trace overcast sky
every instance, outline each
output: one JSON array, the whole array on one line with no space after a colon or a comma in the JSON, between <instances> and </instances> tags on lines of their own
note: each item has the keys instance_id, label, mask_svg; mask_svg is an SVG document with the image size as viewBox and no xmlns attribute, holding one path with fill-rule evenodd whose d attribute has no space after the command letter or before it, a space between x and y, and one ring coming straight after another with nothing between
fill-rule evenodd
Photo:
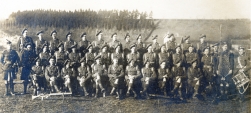
<instances>
[{"instance_id":1,"label":"overcast sky","mask_svg":"<svg viewBox=\"0 0 251 113\"><path fill-rule=\"evenodd\" d=\"M230 19L251 18L251 0L1 0L0 9L0 19L6 19L13 12L21 11L25 10L42 9L68 10L83 9L94 9L92 10L107 9L107 10L116 9L121 10L126 9L131 11L137 9L141 12L148 12L153 11L153 18L164 19Z\"/></svg>"}]
</instances>

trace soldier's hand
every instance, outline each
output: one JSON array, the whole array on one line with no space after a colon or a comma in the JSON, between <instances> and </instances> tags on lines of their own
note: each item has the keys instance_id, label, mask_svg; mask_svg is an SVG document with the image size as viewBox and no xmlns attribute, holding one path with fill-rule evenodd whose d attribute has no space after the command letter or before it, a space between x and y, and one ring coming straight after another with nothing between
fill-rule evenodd
<instances>
[{"instance_id":1,"label":"soldier's hand","mask_svg":"<svg viewBox=\"0 0 251 113\"><path fill-rule=\"evenodd\" d=\"M219 71L217 69L216 73L219 75Z\"/></svg>"},{"instance_id":2,"label":"soldier's hand","mask_svg":"<svg viewBox=\"0 0 251 113\"><path fill-rule=\"evenodd\" d=\"M229 70L228 74L231 74L232 72L232 70Z\"/></svg>"}]
</instances>

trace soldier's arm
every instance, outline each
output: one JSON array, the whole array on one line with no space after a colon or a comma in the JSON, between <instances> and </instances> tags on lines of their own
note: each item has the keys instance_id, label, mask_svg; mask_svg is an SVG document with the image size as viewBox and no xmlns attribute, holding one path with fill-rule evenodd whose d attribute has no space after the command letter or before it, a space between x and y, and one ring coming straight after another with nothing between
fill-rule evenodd
<instances>
[{"instance_id":1,"label":"soldier's arm","mask_svg":"<svg viewBox=\"0 0 251 113\"><path fill-rule=\"evenodd\" d=\"M125 73L124 74L123 66L121 64L119 67L121 71L120 70L120 75L117 77L124 77Z\"/></svg>"},{"instance_id":2,"label":"soldier's arm","mask_svg":"<svg viewBox=\"0 0 251 113\"><path fill-rule=\"evenodd\" d=\"M112 65L110 65L108 69L108 77L110 78L115 77L113 76L115 75L111 74L111 71Z\"/></svg>"},{"instance_id":3,"label":"soldier's arm","mask_svg":"<svg viewBox=\"0 0 251 113\"><path fill-rule=\"evenodd\" d=\"M153 67L151 69L153 73L152 76L152 80L155 80L157 77L157 75Z\"/></svg>"},{"instance_id":4,"label":"soldier's arm","mask_svg":"<svg viewBox=\"0 0 251 113\"><path fill-rule=\"evenodd\" d=\"M4 53L5 53L4 51L1 55L1 63L4 64Z\"/></svg>"},{"instance_id":5,"label":"soldier's arm","mask_svg":"<svg viewBox=\"0 0 251 113\"><path fill-rule=\"evenodd\" d=\"M125 75L125 79L126 79L130 78L128 76L128 71L129 67L127 66L126 65Z\"/></svg>"},{"instance_id":6,"label":"soldier's arm","mask_svg":"<svg viewBox=\"0 0 251 113\"><path fill-rule=\"evenodd\" d=\"M48 82L50 80L50 76L48 70L49 67L46 67L45 70L45 77Z\"/></svg>"}]
</instances>

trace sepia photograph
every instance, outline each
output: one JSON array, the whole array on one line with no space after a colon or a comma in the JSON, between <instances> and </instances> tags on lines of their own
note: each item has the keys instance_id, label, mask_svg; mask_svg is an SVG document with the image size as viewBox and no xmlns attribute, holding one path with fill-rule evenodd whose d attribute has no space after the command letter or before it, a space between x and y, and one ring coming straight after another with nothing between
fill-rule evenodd
<instances>
[{"instance_id":1,"label":"sepia photograph","mask_svg":"<svg viewBox=\"0 0 251 113\"><path fill-rule=\"evenodd\" d=\"M2 0L0 6L0 113L7 113L251 113L251 39L251 0L122 0L24 0L20 1L14 0Z\"/></svg>"}]
</instances>

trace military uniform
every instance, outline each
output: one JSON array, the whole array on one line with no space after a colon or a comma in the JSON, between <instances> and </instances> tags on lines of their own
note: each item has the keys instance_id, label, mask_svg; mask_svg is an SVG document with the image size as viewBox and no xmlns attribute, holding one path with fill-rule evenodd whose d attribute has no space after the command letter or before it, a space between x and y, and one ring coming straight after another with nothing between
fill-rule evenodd
<instances>
[{"instance_id":1,"label":"military uniform","mask_svg":"<svg viewBox=\"0 0 251 113\"><path fill-rule=\"evenodd\" d=\"M150 67L144 67L141 72L143 76L142 80L141 78L142 83L143 87L142 85L143 89L142 94L145 94L147 99L149 99L149 95L147 94L149 94L149 90L151 87L152 91L154 89L156 89L156 87L154 87L156 81L157 75L156 75L154 67L148 68ZM147 61L145 62L147 62L151 61L149 60Z\"/></svg>"},{"instance_id":2,"label":"military uniform","mask_svg":"<svg viewBox=\"0 0 251 113\"><path fill-rule=\"evenodd\" d=\"M190 52L192 53L188 52L186 53L185 54L185 60L186 64L185 62L186 68L186 69L190 67L192 65L192 61L197 60L197 58L198 58L196 53L194 52Z\"/></svg>"},{"instance_id":3,"label":"military uniform","mask_svg":"<svg viewBox=\"0 0 251 113\"><path fill-rule=\"evenodd\" d=\"M124 65L124 54L122 53L117 53L115 52L111 54L112 59L117 58L118 60L118 64L120 65Z\"/></svg>"},{"instance_id":4,"label":"military uniform","mask_svg":"<svg viewBox=\"0 0 251 113\"><path fill-rule=\"evenodd\" d=\"M87 54L86 52L85 58L86 56L86 61L87 65L91 66L95 61L94 58L95 58L94 53L92 53L88 52Z\"/></svg>"},{"instance_id":5,"label":"military uniform","mask_svg":"<svg viewBox=\"0 0 251 113\"><path fill-rule=\"evenodd\" d=\"M72 86L73 72L73 68L67 67L69 68L65 67L63 68L62 69L61 73L63 80L64 78L64 83L65 87L69 89L70 92L72 92Z\"/></svg>"},{"instance_id":6,"label":"military uniform","mask_svg":"<svg viewBox=\"0 0 251 113\"><path fill-rule=\"evenodd\" d=\"M77 45L77 43L73 40L72 39L70 40L65 41L64 48L64 49L70 53L71 51L71 47L75 45Z\"/></svg>"},{"instance_id":7,"label":"military uniform","mask_svg":"<svg viewBox=\"0 0 251 113\"><path fill-rule=\"evenodd\" d=\"M67 54L63 51L59 52L61 51L56 51L55 54L56 59L56 63L60 71L62 71L60 70L64 67L64 63L67 58Z\"/></svg>"},{"instance_id":8,"label":"military uniform","mask_svg":"<svg viewBox=\"0 0 251 113\"><path fill-rule=\"evenodd\" d=\"M189 43L183 43L182 46L183 53L186 54L188 52L188 48L193 44Z\"/></svg>"},{"instance_id":9,"label":"military uniform","mask_svg":"<svg viewBox=\"0 0 251 113\"><path fill-rule=\"evenodd\" d=\"M50 54L47 52L42 52L39 54L39 58L41 59L41 65L45 68L48 64L49 66L48 58L49 60Z\"/></svg>"},{"instance_id":10,"label":"military uniform","mask_svg":"<svg viewBox=\"0 0 251 113\"><path fill-rule=\"evenodd\" d=\"M158 68L156 64L156 60L157 58L156 53L152 52L148 53L150 52L148 52L143 55L143 60L145 63L147 59L150 63L150 67Z\"/></svg>"},{"instance_id":11,"label":"military uniform","mask_svg":"<svg viewBox=\"0 0 251 113\"><path fill-rule=\"evenodd\" d=\"M137 62L137 63L139 66L139 68L142 68L143 66L143 56L146 51L145 48L145 44L142 42L138 43L136 43L136 51L138 51L139 56Z\"/></svg>"},{"instance_id":12,"label":"military uniform","mask_svg":"<svg viewBox=\"0 0 251 113\"><path fill-rule=\"evenodd\" d=\"M101 57L101 64L105 65L105 68L108 69L108 67L111 63L110 54L109 52L102 52L100 53Z\"/></svg>"},{"instance_id":13,"label":"military uniform","mask_svg":"<svg viewBox=\"0 0 251 113\"><path fill-rule=\"evenodd\" d=\"M45 70L45 77L47 81L48 82L49 82L51 87L51 91L54 92L54 87L57 92L60 92L57 85L58 83L58 78L60 78L60 71L58 66L54 65L50 65L46 67Z\"/></svg>"},{"instance_id":14,"label":"military uniform","mask_svg":"<svg viewBox=\"0 0 251 113\"><path fill-rule=\"evenodd\" d=\"M92 45L94 46L94 52L97 53L101 52L101 50L100 50L105 43L106 42L102 39L100 40L93 41Z\"/></svg>"},{"instance_id":15,"label":"military uniform","mask_svg":"<svg viewBox=\"0 0 251 113\"><path fill-rule=\"evenodd\" d=\"M174 66L172 69L173 77L172 76L174 83L175 83L174 88L171 93L176 95L178 92L178 90L180 90L180 94L179 94L182 98L182 100L186 101L186 85L187 75L185 73L185 68L181 66L177 67L178 66Z\"/></svg>"},{"instance_id":16,"label":"military uniform","mask_svg":"<svg viewBox=\"0 0 251 113\"><path fill-rule=\"evenodd\" d=\"M188 92L187 90L188 95L187 95L189 99L193 94L193 98L194 97L199 94L200 96L201 91L198 89L200 89L201 81L203 77L203 75L200 69L200 67L199 69L196 65L196 67L189 67L188 70L188 87L187 85Z\"/></svg>"},{"instance_id":17,"label":"military uniform","mask_svg":"<svg viewBox=\"0 0 251 113\"><path fill-rule=\"evenodd\" d=\"M91 79L92 73L90 68L87 64L86 66L82 66L78 67L78 74L79 72L78 79L79 83L81 88L83 88L85 95L86 96L90 95L89 94L87 90L88 90L88 86L90 88L91 85L92 87L92 83Z\"/></svg>"},{"instance_id":18,"label":"military uniform","mask_svg":"<svg viewBox=\"0 0 251 113\"><path fill-rule=\"evenodd\" d=\"M121 43L117 40L113 41L109 44L110 48L109 46L109 52L111 53L115 52L115 49L117 45L121 45Z\"/></svg>"},{"instance_id":19,"label":"military uniform","mask_svg":"<svg viewBox=\"0 0 251 113\"><path fill-rule=\"evenodd\" d=\"M126 75L125 78L127 82L128 87L127 94L129 94L129 92L131 89L134 94L134 97L137 97L138 95L140 83L141 73L138 67L139 66L131 66L129 65L126 67L125 74Z\"/></svg>"},{"instance_id":20,"label":"military uniform","mask_svg":"<svg viewBox=\"0 0 251 113\"><path fill-rule=\"evenodd\" d=\"M224 99L225 98L229 92L230 91L230 87L232 87L232 82L231 77L232 79L232 73L229 74L229 71L232 70L233 70L234 64L234 56L231 52L227 51L224 51L219 54L218 66L218 70L219 74L218 75L221 80L220 85L221 93L221 97L222 95ZM233 90L232 88L231 90Z\"/></svg>"},{"instance_id":21,"label":"military uniform","mask_svg":"<svg viewBox=\"0 0 251 113\"><path fill-rule=\"evenodd\" d=\"M108 85L106 84L107 80L106 80L108 76L107 75L107 71L105 65L99 64L93 64L92 67L92 77L94 80L95 81L96 93L95 97L97 97L99 89L98 91L99 87L101 90L101 92L105 93L105 88L103 87ZM102 57L99 55L97 56L95 57Z\"/></svg>"},{"instance_id":22,"label":"military uniform","mask_svg":"<svg viewBox=\"0 0 251 113\"><path fill-rule=\"evenodd\" d=\"M79 52L80 50L81 57L84 57L85 56L85 52L86 54L88 50L87 51L87 47L92 43L90 41L86 40L84 41L82 40L78 42Z\"/></svg>"},{"instance_id":23,"label":"military uniform","mask_svg":"<svg viewBox=\"0 0 251 113\"><path fill-rule=\"evenodd\" d=\"M175 48L177 44L176 42L172 41L168 41L166 44L167 51L173 53L175 53Z\"/></svg>"},{"instance_id":24,"label":"military uniform","mask_svg":"<svg viewBox=\"0 0 251 113\"><path fill-rule=\"evenodd\" d=\"M48 43L45 39L39 40L39 39L35 41L35 43L36 47L35 45L36 50L36 54L38 54L42 52L43 51L42 48L43 50L43 45L46 44L48 45Z\"/></svg>"},{"instance_id":25,"label":"military uniform","mask_svg":"<svg viewBox=\"0 0 251 113\"><path fill-rule=\"evenodd\" d=\"M140 53L129 53L127 56L127 63L129 66L129 62L132 58L132 60L136 61L136 65L140 64L138 63L140 58L138 57L140 57L139 54Z\"/></svg>"},{"instance_id":26,"label":"military uniform","mask_svg":"<svg viewBox=\"0 0 251 113\"><path fill-rule=\"evenodd\" d=\"M157 78L158 82L158 85L161 91L164 92L165 97L167 95L167 91L171 91L171 87L170 89L171 85L172 87L171 82L172 84L171 79L171 74L169 69L167 68L159 68L158 71L158 80Z\"/></svg>"},{"instance_id":27,"label":"military uniform","mask_svg":"<svg viewBox=\"0 0 251 113\"><path fill-rule=\"evenodd\" d=\"M46 85L47 85L45 80L44 71L44 67L36 65L34 65L33 67L32 65L31 74L32 75L30 75L32 79L34 87L34 91L33 95L37 95L38 93L37 94L37 90L38 92L41 91L42 86L43 87L45 92L46 90Z\"/></svg>"},{"instance_id":28,"label":"military uniform","mask_svg":"<svg viewBox=\"0 0 251 113\"><path fill-rule=\"evenodd\" d=\"M23 51L24 47L25 49L27 45L31 45L32 51L35 52L35 43L34 43L32 38L27 36L25 37L21 37L18 39L17 46L17 51L19 52Z\"/></svg>"},{"instance_id":29,"label":"military uniform","mask_svg":"<svg viewBox=\"0 0 251 113\"><path fill-rule=\"evenodd\" d=\"M108 69L108 75L110 82L110 83L113 88L110 94L113 94L113 91L116 90L117 90L118 98L121 98L121 93L120 91L123 86L124 80L124 73L123 66L121 65L115 65L117 66L113 65L110 65Z\"/></svg>"},{"instance_id":30,"label":"military uniform","mask_svg":"<svg viewBox=\"0 0 251 113\"><path fill-rule=\"evenodd\" d=\"M11 49L12 50L4 50L1 56L1 62L4 76L3 79L8 82L5 82L6 90L6 95L8 95L9 91L10 88L12 94L13 92L14 94L14 88L13 79L16 79L16 73L18 70L18 68L16 64L18 64L20 61L19 57L16 51Z\"/></svg>"},{"instance_id":31,"label":"military uniform","mask_svg":"<svg viewBox=\"0 0 251 113\"><path fill-rule=\"evenodd\" d=\"M165 61L166 63L166 68L171 69L172 65L172 60L171 62L172 57L170 53L168 52L163 52L165 53L161 52L159 54L158 52L158 57L159 57L158 59L159 63L160 66L161 62L161 61Z\"/></svg>"},{"instance_id":32,"label":"military uniform","mask_svg":"<svg viewBox=\"0 0 251 113\"><path fill-rule=\"evenodd\" d=\"M205 77L205 81L204 81L206 86L212 86L213 80L213 56L209 55L211 54L206 55L204 54L201 59L201 65L203 68L203 72Z\"/></svg>"},{"instance_id":33,"label":"military uniform","mask_svg":"<svg viewBox=\"0 0 251 113\"><path fill-rule=\"evenodd\" d=\"M58 49L57 46L62 42L57 38L53 39L49 42L49 48L51 55L54 55L55 51L59 50Z\"/></svg>"}]
</instances>

